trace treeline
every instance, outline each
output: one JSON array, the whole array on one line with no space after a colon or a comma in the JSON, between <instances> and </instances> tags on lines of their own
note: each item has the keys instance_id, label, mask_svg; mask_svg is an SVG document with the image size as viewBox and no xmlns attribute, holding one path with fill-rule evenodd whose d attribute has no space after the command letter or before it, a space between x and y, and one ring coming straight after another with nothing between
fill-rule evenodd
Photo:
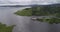
<instances>
[{"instance_id":1,"label":"treeline","mask_svg":"<svg viewBox=\"0 0 60 32\"><path fill-rule=\"evenodd\" d=\"M38 6L36 7L32 7L32 13L33 11L32 15L39 16L50 16L48 15L55 16L59 16L60 12L60 7L54 6Z\"/></svg>"}]
</instances>

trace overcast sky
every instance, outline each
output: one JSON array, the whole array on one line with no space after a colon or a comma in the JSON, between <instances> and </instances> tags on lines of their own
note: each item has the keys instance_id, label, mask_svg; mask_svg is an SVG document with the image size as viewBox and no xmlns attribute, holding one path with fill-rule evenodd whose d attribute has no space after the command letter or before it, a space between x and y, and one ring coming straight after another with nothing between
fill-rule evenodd
<instances>
[{"instance_id":1,"label":"overcast sky","mask_svg":"<svg viewBox=\"0 0 60 32\"><path fill-rule=\"evenodd\" d=\"M0 0L0 4L17 4L24 5L35 4L39 4L44 3L42 4L53 3L59 3L60 1L60 0Z\"/></svg>"}]
</instances>

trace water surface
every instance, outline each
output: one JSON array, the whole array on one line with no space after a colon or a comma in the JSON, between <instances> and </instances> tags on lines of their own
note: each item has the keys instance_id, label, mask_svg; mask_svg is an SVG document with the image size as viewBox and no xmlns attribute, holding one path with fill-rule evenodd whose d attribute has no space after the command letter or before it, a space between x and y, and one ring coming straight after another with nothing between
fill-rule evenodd
<instances>
[{"instance_id":1,"label":"water surface","mask_svg":"<svg viewBox=\"0 0 60 32\"><path fill-rule=\"evenodd\" d=\"M13 32L60 32L60 24L49 24L45 22L41 23L43 22L34 21L30 19L33 17L25 17L27 16L23 17L25 16L19 16L14 14L14 12L18 11L16 10L21 10L26 8L28 7L0 7L0 22L4 23L2 24L11 25L16 25L16 27L14 27Z\"/></svg>"}]
</instances>

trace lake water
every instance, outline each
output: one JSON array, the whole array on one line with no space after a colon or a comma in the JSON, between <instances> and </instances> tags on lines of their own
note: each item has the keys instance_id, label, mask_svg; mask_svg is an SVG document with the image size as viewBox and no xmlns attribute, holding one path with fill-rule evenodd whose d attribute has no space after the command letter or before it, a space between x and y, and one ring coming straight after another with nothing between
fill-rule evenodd
<instances>
[{"instance_id":1,"label":"lake water","mask_svg":"<svg viewBox=\"0 0 60 32\"><path fill-rule=\"evenodd\" d=\"M0 7L0 22L4 23L2 24L11 25L16 25L16 27L14 27L13 32L60 32L60 24L50 24L43 22L43 23L36 21L31 20L32 17L28 17L24 16L26 17L22 16L19 16L14 14L14 12L18 11L16 10L21 10L29 7Z\"/></svg>"},{"instance_id":2,"label":"lake water","mask_svg":"<svg viewBox=\"0 0 60 32\"><path fill-rule=\"evenodd\" d=\"M12 25L10 24L16 21L15 18L16 20L14 12L19 11L17 10L21 10L27 7L0 7L0 22L5 23L3 24Z\"/></svg>"}]
</instances>

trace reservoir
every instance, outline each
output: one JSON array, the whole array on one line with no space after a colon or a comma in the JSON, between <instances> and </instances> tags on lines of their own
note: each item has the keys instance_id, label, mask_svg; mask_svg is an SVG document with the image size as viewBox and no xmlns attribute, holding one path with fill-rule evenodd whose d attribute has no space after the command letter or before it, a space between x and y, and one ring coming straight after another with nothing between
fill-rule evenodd
<instances>
[{"instance_id":1,"label":"reservoir","mask_svg":"<svg viewBox=\"0 0 60 32\"><path fill-rule=\"evenodd\" d=\"M49 24L45 22L41 23L43 22L35 21L31 20L32 17L22 16L15 15L14 12L15 12L19 10L25 9L26 8L30 8L28 7L0 7L0 22L9 26L10 25L16 25L13 30L13 32L60 32L60 24Z\"/></svg>"}]
</instances>

